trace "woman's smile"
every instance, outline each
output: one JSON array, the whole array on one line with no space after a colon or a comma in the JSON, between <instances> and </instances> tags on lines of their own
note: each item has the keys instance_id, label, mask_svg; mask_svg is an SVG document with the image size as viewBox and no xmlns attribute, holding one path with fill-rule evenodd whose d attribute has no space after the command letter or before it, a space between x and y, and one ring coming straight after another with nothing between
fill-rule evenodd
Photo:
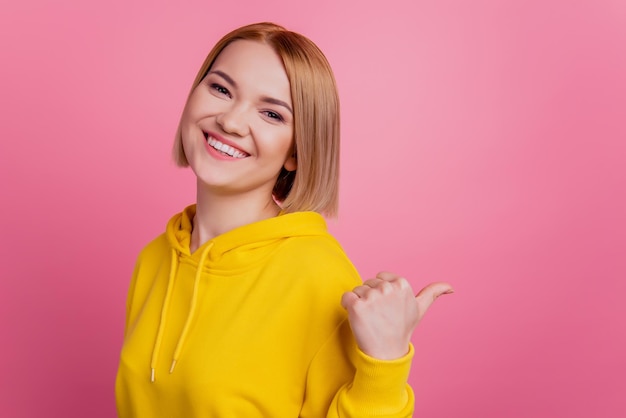
<instances>
[{"instance_id":1,"label":"woman's smile","mask_svg":"<svg viewBox=\"0 0 626 418\"><path fill-rule=\"evenodd\" d=\"M221 138L217 139L215 134L204 132L204 135L207 142L207 147L209 152L213 155L216 154L212 151L217 151L219 157L232 157L232 159L241 159L250 156L249 154L239 148L232 145L227 144L225 139Z\"/></svg>"}]
</instances>

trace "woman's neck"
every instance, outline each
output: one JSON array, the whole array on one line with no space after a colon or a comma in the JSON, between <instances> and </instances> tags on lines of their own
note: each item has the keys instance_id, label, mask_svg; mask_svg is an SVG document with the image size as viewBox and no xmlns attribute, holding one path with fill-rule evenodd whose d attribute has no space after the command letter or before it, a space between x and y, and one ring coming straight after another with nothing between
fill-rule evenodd
<instances>
[{"instance_id":1,"label":"woman's neck","mask_svg":"<svg viewBox=\"0 0 626 418\"><path fill-rule=\"evenodd\" d=\"M238 227L276 216L280 212L280 208L274 201L271 196L267 197L267 193L254 192L245 194L227 195L217 195L209 192L202 188L202 185L198 184L197 191L196 213L194 218L190 246L190 252L194 252L205 243L215 237Z\"/></svg>"}]
</instances>

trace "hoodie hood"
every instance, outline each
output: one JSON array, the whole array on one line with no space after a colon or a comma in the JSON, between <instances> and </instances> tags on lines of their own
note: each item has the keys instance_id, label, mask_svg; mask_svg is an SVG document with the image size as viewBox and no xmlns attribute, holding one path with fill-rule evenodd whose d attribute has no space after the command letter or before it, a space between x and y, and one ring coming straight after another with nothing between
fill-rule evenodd
<instances>
[{"instance_id":1,"label":"hoodie hood","mask_svg":"<svg viewBox=\"0 0 626 418\"><path fill-rule=\"evenodd\" d=\"M324 218L316 212L299 212L279 215L275 217L239 227L213 238L199 247L192 255L189 251L193 226L192 222L196 212L196 205L191 205L182 212L171 218L166 227L166 236L171 248L171 263L166 294L163 302L157 334L153 349L151 361L151 382L156 380L155 371L161 349L165 327L168 320L168 311L180 260L184 258L189 258L197 263L191 300L186 320L175 348L170 369L172 374L183 349L189 331L195 315L198 302L198 291L202 278L202 274L206 263L214 263L230 270L235 270L248 267L241 262L250 263L253 258L247 256L256 249L287 238L309 236L329 236ZM247 253L245 257L237 258L237 252Z\"/></svg>"},{"instance_id":2,"label":"hoodie hood","mask_svg":"<svg viewBox=\"0 0 626 418\"><path fill-rule=\"evenodd\" d=\"M196 258L207 246L211 246L211 260L215 260L227 253L246 246L261 246L265 243L290 237L305 236L328 235L326 222L322 216L315 212L300 212L283 214L257 222L239 227L218 236L205 243L192 255L190 251L191 234L193 227L192 222L196 212L196 205L190 205L182 212L171 218L166 227L166 235L171 248L181 255L186 255Z\"/></svg>"}]
</instances>

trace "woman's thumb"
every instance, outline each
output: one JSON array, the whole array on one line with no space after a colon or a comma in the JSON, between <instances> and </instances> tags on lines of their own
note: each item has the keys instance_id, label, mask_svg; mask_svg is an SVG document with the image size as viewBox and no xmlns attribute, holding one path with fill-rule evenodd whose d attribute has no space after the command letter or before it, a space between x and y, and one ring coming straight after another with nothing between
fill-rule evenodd
<instances>
[{"instance_id":1,"label":"woman's thumb","mask_svg":"<svg viewBox=\"0 0 626 418\"><path fill-rule=\"evenodd\" d=\"M454 292L454 291L451 285L445 282L436 282L428 285L419 291L415 298L418 304L421 315L424 315L427 310L438 297L445 294L450 294Z\"/></svg>"}]
</instances>

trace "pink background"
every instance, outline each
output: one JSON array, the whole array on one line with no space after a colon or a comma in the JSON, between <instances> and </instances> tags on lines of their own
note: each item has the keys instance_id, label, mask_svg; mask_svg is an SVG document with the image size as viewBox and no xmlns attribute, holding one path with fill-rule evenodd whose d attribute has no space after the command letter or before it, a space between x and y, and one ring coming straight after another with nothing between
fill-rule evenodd
<instances>
[{"instance_id":1,"label":"pink background","mask_svg":"<svg viewBox=\"0 0 626 418\"><path fill-rule=\"evenodd\" d=\"M203 58L218 37L244 23L270 19L309 36L325 51L336 72L342 99L342 212L332 228L365 278L384 268L407 275L417 289L430 280L450 280L457 293L438 300L414 336L417 352L410 380L417 395L416 417L626 417L626 171L626 6L623 1L465 1L461 0L360 2L356 1L100 1L4 1L0 7L1 182L0 287L0 417L111 417L115 415L113 387L121 341L127 286L138 250L162 230L170 216L195 199L191 173L174 167L169 156L173 134L190 84Z\"/></svg>"}]
</instances>

